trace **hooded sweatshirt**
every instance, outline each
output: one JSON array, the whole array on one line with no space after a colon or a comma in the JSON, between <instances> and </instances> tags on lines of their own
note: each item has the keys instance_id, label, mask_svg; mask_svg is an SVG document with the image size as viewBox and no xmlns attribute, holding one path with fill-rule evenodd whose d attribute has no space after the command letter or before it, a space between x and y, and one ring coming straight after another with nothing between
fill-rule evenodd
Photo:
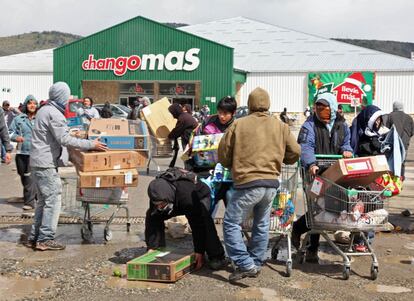
<instances>
[{"instance_id":1,"label":"hooded sweatshirt","mask_svg":"<svg viewBox=\"0 0 414 301\"><path fill-rule=\"evenodd\" d=\"M27 114L27 106L28 102L32 100L36 102L38 108L38 103L36 99L33 95L28 95L24 101L23 106L22 113L16 117L14 119L9 129L9 133L11 141L16 142L16 138L20 136L24 138L23 143L19 143L16 150L17 154L28 155L30 154L31 143L32 137L32 131L35 121L35 116L31 120Z\"/></svg>"},{"instance_id":2,"label":"hooded sweatshirt","mask_svg":"<svg viewBox=\"0 0 414 301\"><path fill-rule=\"evenodd\" d=\"M288 125L283 123L268 112L270 105L270 99L268 93L261 88L257 88L250 93L248 100L249 116L235 120L229 128L220 142L218 152L218 158L220 163L225 167L232 169L232 176L237 189L257 187L278 187L278 178L281 171L282 163L291 164L295 163L299 158L300 152L300 148L295 138L289 129Z\"/></svg>"},{"instance_id":3,"label":"hooded sweatshirt","mask_svg":"<svg viewBox=\"0 0 414 301\"><path fill-rule=\"evenodd\" d=\"M177 139L181 136L183 150L185 147L188 143L192 132L198 125L197 121L193 118L191 114L186 112L183 112L182 107L177 103L173 103L168 109L175 119L177 119L177 123L175 127L168 136L168 138L173 139Z\"/></svg>"},{"instance_id":4,"label":"hooded sweatshirt","mask_svg":"<svg viewBox=\"0 0 414 301\"><path fill-rule=\"evenodd\" d=\"M65 108L70 95L70 90L68 85L63 82L57 82L50 87L49 92L49 102L40 109L37 113L32 135L32 141L30 153L31 158L30 163L31 167L40 168L57 168L58 164L58 160L62 151L60 146L71 146L85 150L94 149L93 141L75 138L70 135L66 120L64 116Z\"/></svg>"},{"instance_id":5,"label":"hooded sweatshirt","mask_svg":"<svg viewBox=\"0 0 414 301\"><path fill-rule=\"evenodd\" d=\"M10 139L5 119L4 111L1 107L0 109L0 145L4 146L7 152L11 152L13 150L13 146L10 143Z\"/></svg>"}]
</instances>

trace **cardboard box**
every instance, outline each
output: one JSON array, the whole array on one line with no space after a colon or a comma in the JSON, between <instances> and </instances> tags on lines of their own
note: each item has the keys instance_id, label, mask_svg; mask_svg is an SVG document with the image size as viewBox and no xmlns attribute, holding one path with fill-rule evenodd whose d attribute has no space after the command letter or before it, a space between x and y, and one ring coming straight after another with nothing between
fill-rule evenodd
<instances>
[{"instance_id":1,"label":"cardboard box","mask_svg":"<svg viewBox=\"0 0 414 301\"><path fill-rule=\"evenodd\" d=\"M383 154L378 156L365 157L348 159L341 159L326 170L322 175L324 177L340 185L347 187L368 185L373 182L377 178L381 176L385 173L389 172L389 169L386 157Z\"/></svg>"},{"instance_id":2,"label":"cardboard box","mask_svg":"<svg viewBox=\"0 0 414 301\"><path fill-rule=\"evenodd\" d=\"M167 138L169 134L176 125L176 121L168 110L168 107L171 105L167 98L165 97L142 109L142 113L152 133L158 138Z\"/></svg>"},{"instance_id":3,"label":"cardboard box","mask_svg":"<svg viewBox=\"0 0 414 301\"><path fill-rule=\"evenodd\" d=\"M101 171L89 172L84 172L78 171L79 179L79 188L100 188L123 187L136 187L138 184L138 173L136 169L126 169L122 170Z\"/></svg>"},{"instance_id":4,"label":"cardboard box","mask_svg":"<svg viewBox=\"0 0 414 301\"><path fill-rule=\"evenodd\" d=\"M106 143L109 149L120 150L148 150L149 145L148 140L148 130L145 122L138 120L114 119L92 119L89 127L88 136L91 141L99 137L100 137L101 142Z\"/></svg>"},{"instance_id":5,"label":"cardboard box","mask_svg":"<svg viewBox=\"0 0 414 301\"><path fill-rule=\"evenodd\" d=\"M147 156L147 152L131 151L118 151L96 152L92 152L82 151L78 149L68 148L69 154L69 160L75 165L78 170L83 172L94 171L116 170L123 169L131 169L141 167L146 167Z\"/></svg>"},{"instance_id":6,"label":"cardboard box","mask_svg":"<svg viewBox=\"0 0 414 301\"><path fill-rule=\"evenodd\" d=\"M192 157L197 167L213 167L217 164L218 160L218 156L217 152L220 141L224 134L215 134L195 136L193 140L192 147Z\"/></svg>"},{"instance_id":7,"label":"cardboard box","mask_svg":"<svg viewBox=\"0 0 414 301\"><path fill-rule=\"evenodd\" d=\"M155 282L175 282L181 278L186 274L192 271L195 265L195 257L194 253L179 251L168 251L154 250L132 260L127 263L127 279L130 280L157 281Z\"/></svg>"}]
</instances>

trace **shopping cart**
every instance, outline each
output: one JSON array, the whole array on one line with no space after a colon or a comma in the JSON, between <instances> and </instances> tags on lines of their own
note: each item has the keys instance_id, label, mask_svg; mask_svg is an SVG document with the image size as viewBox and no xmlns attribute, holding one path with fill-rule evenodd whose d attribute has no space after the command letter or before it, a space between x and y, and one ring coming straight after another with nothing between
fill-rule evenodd
<instances>
[{"instance_id":1,"label":"shopping cart","mask_svg":"<svg viewBox=\"0 0 414 301\"><path fill-rule=\"evenodd\" d=\"M92 218L91 211L91 205L102 205L105 209L111 206L115 206L115 208L108 220L106 221L104 229L104 239L109 242L112 238L112 232L109 228L114 218L121 208L126 211L126 229L129 233L131 224L128 206L129 195L126 189L118 188L81 188L77 190L77 200L81 202L83 209L84 207L83 221L81 229L81 236L84 241L91 241L93 234L93 223L96 222L96 218Z\"/></svg>"},{"instance_id":2,"label":"shopping cart","mask_svg":"<svg viewBox=\"0 0 414 301\"><path fill-rule=\"evenodd\" d=\"M269 228L270 234L278 236L272 246L271 253L271 259L276 260L278 256L280 243L286 238L287 242L286 276L290 277L292 273L292 261L291 240L292 224L295 218L295 211L297 192L298 182L299 164L292 165L283 165L280 178L280 189L273 203L273 211L270 218L270 226ZM249 219L242 224L243 232L247 239L251 239L249 233L253 224L253 219Z\"/></svg>"},{"instance_id":3,"label":"shopping cart","mask_svg":"<svg viewBox=\"0 0 414 301\"><path fill-rule=\"evenodd\" d=\"M339 255L343 258L343 279L349 279L351 267L350 257L355 256L372 256L371 275L371 279L376 280L378 273L378 260L364 232L379 231L384 230L388 220L388 214L386 210L387 198L392 195L380 185L372 184L366 187L345 188L319 175L313 177L306 171L302 167L301 171L303 182L305 208L307 209L306 218L307 227L311 229L306 235L298 254L299 262L304 263L304 250L309 241L311 234L320 234L334 250ZM337 231L347 231L351 233L349 244L345 251L338 247L327 234L336 232ZM332 155L317 155L317 164L321 169L325 169L337 161L342 156ZM354 240L357 235L361 237L368 249L368 252L361 253L353 252L353 244Z\"/></svg>"}]
</instances>

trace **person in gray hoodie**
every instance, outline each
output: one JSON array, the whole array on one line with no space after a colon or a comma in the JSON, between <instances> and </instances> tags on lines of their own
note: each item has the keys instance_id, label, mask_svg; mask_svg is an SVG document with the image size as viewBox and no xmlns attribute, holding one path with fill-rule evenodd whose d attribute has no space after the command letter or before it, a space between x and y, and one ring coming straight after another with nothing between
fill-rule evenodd
<instances>
[{"instance_id":1,"label":"person in gray hoodie","mask_svg":"<svg viewBox=\"0 0 414 301\"><path fill-rule=\"evenodd\" d=\"M62 190L61 181L57 168L62 146L70 146L85 150L98 150L103 151L107 150L106 145L97 140L92 141L84 139L80 139L70 136L64 113L70 94L70 87L64 82L57 82L50 87L49 92L49 102L40 109L37 113L32 134L32 140L30 154L30 165L32 172L32 176L38 192L38 201L36 205L34 220L26 246L34 248L41 251L50 250L62 250L66 246L55 241L55 237L61 205L61 194Z\"/></svg>"},{"instance_id":2,"label":"person in gray hoodie","mask_svg":"<svg viewBox=\"0 0 414 301\"><path fill-rule=\"evenodd\" d=\"M24 203L23 210L30 210L35 208L36 188L31 177L29 164L30 160L30 151L32 136L32 131L35 120L36 112L38 108L38 103L36 99L33 95L28 95L23 103L22 109L22 113L14 118L9 128L9 133L11 141L18 143L16 151L16 156L15 158L17 171L21 179L21 182L23 186L23 193Z\"/></svg>"},{"instance_id":3,"label":"person in gray hoodie","mask_svg":"<svg viewBox=\"0 0 414 301\"><path fill-rule=\"evenodd\" d=\"M5 152L5 156L4 160L6 164L10 164L11 160L11 153L13 149L13 147L10 143L10 138L8 134L8 130L7 125L5 120L5 116L4 112L2 108L0 108L0 147L4 148Z\"/></svg>"}]
</instances>

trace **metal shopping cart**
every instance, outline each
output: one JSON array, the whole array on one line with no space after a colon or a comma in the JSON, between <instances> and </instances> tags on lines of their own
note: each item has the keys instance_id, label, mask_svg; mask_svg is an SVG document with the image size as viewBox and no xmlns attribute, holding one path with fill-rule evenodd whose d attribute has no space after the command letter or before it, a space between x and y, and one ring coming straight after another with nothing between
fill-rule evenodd
<instances>
[{"instance_id":1,"label":"metal shopping cart","mask_svg":"<svg viewBox=\"0 0 414 301\"><path fill-rule=\"evenodd\" d=\"M76 176L65 176L61 178L62 180L62 215L75 216L82 219L81 234L82 239L86 241L91 241L93 234L93 225L100 222L105 221L104 234L104 239L109 242L112 238L112 233L110 229L110 225L120 209L126 210L126 229L129 233L131 222L128 207L129 195L126 189L118 188L77 188L78 181ZM108 210L113 209L112 214L108 217Z\"/></svg>"},{"instance_id":2,"label":"metal shopping cart","mask_svg":"<svg viewBox=\"0 0 414 301\"><path fill-rule=\"evenodd\" d=\"M345 188L321 176L312 177L303 169L301 169L303 184L305 207L307 209L306 218L307 227L311 229L306 235L298 255L300 264L304 262L304 250L310 238L310 234L321 234L334 251L343 258L343 279L349 279L351 267L350 257L355 256L372 256L371 275L371 279L376 280L378 273L378 260L364 232L378 231L383 230L388 221L388 214L386 210L387 201L387 197L391 196L389 192L379 185L373 184L366 187ZM351 234L351 239L345 251L338 247L327 234L336 232L337 231L349 231ZM332 155L317 155L317 165L322 169L326 168L335 163L337 159L343 157ZM362 253L353 252L352 248L354 239L358 234L361 237L368 249L368 252Z\"/></svg>"},{"instance_id":3,"label":"metal shopping cart","mask_svg":"<svg viewBox=\"0 0 414 301\"><path fill-rule=\"evenodd\" d=\"M273 204L273 208L270 219L270 234L277 236L276 241L273 243L271 251L271 258L276 260L278 256L280 243L282 242L282 239L286 238L287 242L286 276L290 277L292 273L292 261L291 240L292 224L295 218L295 211L297 192L299 167L298 163L293 165L283 165L282 168L280 180L280 189ZM244 235L250 240L249 232L253 224L253 220L249 219L243 223L242 227Z\"/></svg>"}]
</instances>

